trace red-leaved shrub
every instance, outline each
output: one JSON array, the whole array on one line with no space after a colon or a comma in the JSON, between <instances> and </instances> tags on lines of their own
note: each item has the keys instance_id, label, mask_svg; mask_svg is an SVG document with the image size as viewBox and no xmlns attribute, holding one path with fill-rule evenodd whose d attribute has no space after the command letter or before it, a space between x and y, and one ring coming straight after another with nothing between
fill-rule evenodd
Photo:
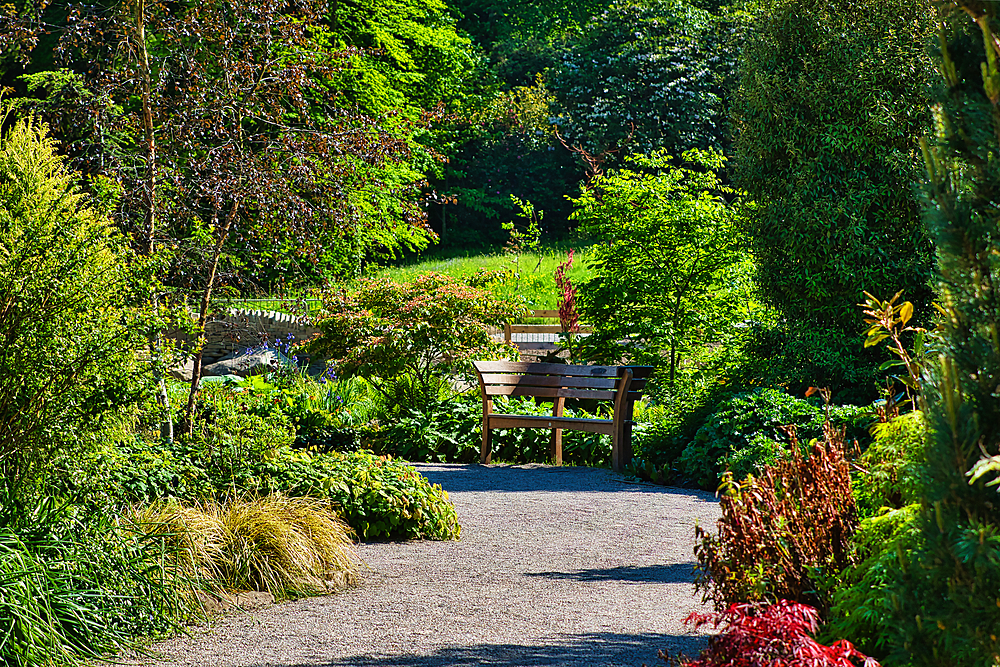
<instances>
[{"instance_id":1,"label":"red-leaved shrub","mask_svg":"<svg viewBox=\"0 0 1000 667\"><path fill-rule=\"evenodd\" d=\"M715 628L725 624L722 632L709 640L709 646L697 660L671 657L660 651L660 658L669 664L684 667L857 667L860 663L867 667L880 667L876 660L861 653L847 640L839 640L828 646L820 644L810 635L818 629L819 612L815 608L787 600L780 600L771 605L745 604L732 604L724 613L710 614L692 613L685 622L700 627L709 623Z\"/></svg>"},{"instance_id":2,"label":"red-leaved shrub","mask_svg":"<svg viewBox=\"0 0 1000 667\"><path fill-rule=\"evenodd\" d=\"M559 292L559 318L564 332L576 333L580 331L578 312L575 299L577 291L566 274L573 265L574 249L570 248L566 261L559 264L555 272L554 280Z\"/></svg>"},{"instance_id":3,"label":"red-leaved shrub","mask_svg":"<svg viewBox=\"0 0 1000 667\"><path fill-rule=\"evenodd\" d=\"M696 535L702 540L695 549L699 562L696 586L720 611L735 603L768 601L788 599L818 607L824 614L830 602L819 581L821 577L841 571L853 562L854 554L851 538L857 526L856 511L848 464L844 456L844 432L826 421L823 439L812 442L805 454L792 429L787 429L791 442L785 455L774 464L765 467L759 477L750 477L738 486L730 482L721 499L722 518L718 522L718 535L711 535L699 527Z\"/></svg>"}]
</instances>

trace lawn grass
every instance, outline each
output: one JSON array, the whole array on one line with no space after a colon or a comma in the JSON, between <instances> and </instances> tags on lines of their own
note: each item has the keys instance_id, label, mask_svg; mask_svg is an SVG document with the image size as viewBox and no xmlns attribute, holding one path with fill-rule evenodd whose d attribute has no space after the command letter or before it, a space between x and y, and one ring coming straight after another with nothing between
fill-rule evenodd
<instances>
[{"instance_id":1,"label":"lawn grass","mask_svg":"<svg viewBox=\"0 0 1000 667\"><path fill-rule=\"evenodd\" d=\"M512 279L507 284L494 288L499 294L505 296L521 295L526 299L528 307L534 309L557 309L559 304L559 298L554 279L555 269L566 260L568 251L561 248L548 248L532 253L525 253L518 256L501 252L466 256L434 257L401 266L388 267L376 272L375 276L386 277L399 282L410 281L424 273L437 272L458 278L467 278L483 268L494 271L510 268L517 277ZM574 286L578 286L587 280L591 274L587 266L589 256L587 248L577 248L574 254L573 266L567 274Z\"/></svg>"},{"instance_id":2,"label":"lawn grass","mask_svg":"<svg viewBox=\"0 0 1000 667\"><path fill-rule=\"evenodd\" d=\"M559 294L555 284L554 276L557 266L566 260L570 247L574 248L574 260L568 275L572 284L577 288L591 276L587 263L592 256L586 244L560 244L542 248L537 251L515 255L498 250L479 254L432 253L411 258L401 264L382 268L372 272L371 276L388 278L397 282L408 282L420 275L435 272L458 278L467 278L482 269L493 271L510 270L513 276L507 283L493 287L494 292L503 297L523 296L529 309L557 309L559 305ZM321 302L305 289L291 298L274 295L257 298L235 298L222 301L229 307L313 315L321 308Z\"/></svg>"}]
</instances>

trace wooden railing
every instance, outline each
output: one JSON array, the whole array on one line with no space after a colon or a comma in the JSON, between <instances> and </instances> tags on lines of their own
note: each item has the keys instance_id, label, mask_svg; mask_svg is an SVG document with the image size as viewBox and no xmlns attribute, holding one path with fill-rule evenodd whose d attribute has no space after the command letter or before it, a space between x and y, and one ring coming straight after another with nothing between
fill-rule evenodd
<instances>
[{"instance_id":1,"label":"wooden railing","mask_svg":"<svg viewBox=\"0 0 1000 667\"><path fill-rule=\"evenodd\" d=\"M562 348L557 342L549 341L513 341L513 334L559 334L565 331L561 323L556 324L507 324L504 329L504 338L506 343L512 343L522 350L528 349L532 350L553 351ZM531 310L529 317L535 319L559 319L559 310ZM580 324L578 333L586 335L593 331L591 326Z\"/></svg>"}]
</instances>

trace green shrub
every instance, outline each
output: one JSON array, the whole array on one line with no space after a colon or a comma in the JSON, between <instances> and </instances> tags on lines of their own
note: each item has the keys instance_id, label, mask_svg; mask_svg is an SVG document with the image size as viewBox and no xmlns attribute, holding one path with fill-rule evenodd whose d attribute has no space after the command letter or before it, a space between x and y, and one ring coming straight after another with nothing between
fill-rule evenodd
<instances>
[{"instance_id":1,"label":"green shrub","mask_svg":"<svg viewBox=\"0 0 1000 667\"><path fill-rule=\"evenodd\" d=\"M151 365L140 361L137 353L147 347L153 321L137 293L144 268L104 216L90 206L56 151L56 142L46 136L46 127L21 118L0 132L0 327L3 351L0 358L0 517L31 506L30 488L43 482L52 457L61 451L80 452L120 408L136 402L149 387ZM0 112L0 126L9 124L9 116Z\"/></svg>"},{"instance_id":2,"label":"green shrub","mask_svg":"<svg viewBox=\"0 0 1000 667\"><path fill-rule=\"evenodd\" d=\"M243 468L254 461L274 456L278 448L291 444L295 437L295 429L291 421L281 410L280 404L266 395L245 391L238 392L220 383L211 383L201 390L201 406L195 424L191 446L202 451L208 472L221 484L227 476L234 476Z\"/></svg>"},{"instance_id":3,"label":"green shrub","mask_svg":"<svg viewBox=\"0 0 1000 667\"><path fill-rule=\"evenodd\" d=\"M470 371L472 358L500 358L517 354L516 349L492 340L488 327L499 327L522 316L526 309L519 303L499 300L485 290L441 274L427 274L410 283L398 283L385 279L372 279L362 282L355 291L331 290L324 295L324 310L317 323L322 333L310 346L310 351L320 357L333 359L335 372L345 377L358 375L367 379L391 402L408 407L421 407L436 399L450 376L463 371Z\"/></svg>"},{"instance_id":4,"label":"green shrub","mask_svg":"<svg viewBox=\"0 0 1000 667\"><path fill-rule=\"evenodd\" d=\"M822 629L825 638L848 637L864 652L882 660L889 653L896 634L896 621L894 617L899 603L894 588L910 555L921 543L919 516L919 505L913 504L897 509L892 509L862 520L854 537L860 562L843 572L834 590L828 624Z\"/></svg>"},{"instance_id":5,"label":"green shrub","mask_svg":"<svg viewBox=\"0 0 1000 667\"><path fill-rule=\"evenodd\" d=\"M133 434L128 440L117 442L105 442L83 456L59 459L54 470L54 490L91 509L136 504L146 505L165 498L201 499L215 496L217 487L202 457L202 449L180 442L150 441L143 435Z\"/></svg>"},{"instance_id":6,"label":"green shrub","mask_svg":"<svg viewBox=\"0 0 1000 667\"><path fill-rule=\"evenodd\" d=\"M66 468L59 489L98 508L103 504L149 504L165 500L175 500L187 503L218 501L278 493L295 497L306 496L331 500L338 506L343 518L362 539L450 539L458 535L459 528L455 511L444 492L402 462L377 456L368 451L317 453L283 446L274 448L267 457L219 462L206 456L206 451L200 447L183 443L149 442L137 439L118 446L109 445L92 459L81 460Z\"/></svg>"},{"instance_id":7,"label":"green shrub","mask_svg":"<svg viewBox=\"0 0 1000 667\"><path fill-rule=\"evenodd\" d=\"M285 448L277 459L259 462L252 470L262 488L297 496L310 496L329 499L337 508L343 518L363 540L395 539L458 539L460 531L457 515L447 493L438 485L434 485L404 462L362 451L345 454L314 454Z\"/></svg>"},{"instance_id":8,"label":"green shrub","mask_svg":"<svg viewBox=\"0 0 1000 667\"><path fill-rule=\"evenodd\" d=\"M863 290L890 295L901 289L918 306L929 303L933 250L919 218L919 199L911 187L921 171L918 139L932 128L927 84L933 77L933 64L926 48L934 30L933 11L925 0L887 0L867 3L850 0L771 0L761 3L740 54L738 87L734 97L734 180L758 205L740 220L758 266L757 283L761 299L780 313L779 325L759 336L755 352L764 381L803 387L812 382L868 394L878 359L856 343L862 328L855 306L863 300Z\"/></svg>"},{"instance_id":9,"label":"green shrub","mask_svg":"<svg viewBox=\"0 0 1000 667\"><path fill-rule=\"evenodd\" d=\"M414 408L403 410L378 437L377 451L399 457L408 461L428 461L470 463L478 460L480 445L482 403L477 394L432 402L422 409Z\"/></svg>"},{"instance_id":10,"label":"green shrub","mask_svg":"<svg viewBox=\"0 0 1000 667\"><path fill-rule=\"evenodd\" d=\"M293 498L273 494L255 499L230 499L222 503L209 500L191 506L175 501L154 504L140 514L142 522L163 531L179 556L181 569L229 589L268 591L278 600L327 591L326 581L336 572L354 573L358 560L353 548L349 529L326 502L313 498Z\"/></svg>"},{"instance_id":11,"label":"green shrub","mask_svg":"<svg viewBox=\"0 0 1000 667\"><path fill-rule=\"evenodd\" d=\"M685 447L693 440L698 430L712 414L718 404L734 394L723 365L712 366L693 374L686 374L682 380L667 388L654 382L647 386L647 399L636 404L633 447L636 458L633 475L656 483L689 484L680 473L676 464Z\"/></svg>"},{"instance_id":12,"label":"green shrub","mask_svg":"<svg viewBox=\"0 0 1000 667\"><path fill-rule=\"evenodd\" d=\"M729 469L737 481L760 470L763 465L774 463L789 439L784 429L790 426L795 428L798 438L803 442L822 436L825 416L824 409L815 401L798 399L778 389L763 388L737 394L720 402L679 456L676 465L681 475L701 487L715 490L722 471ZM870 419L869 411L855 406L830 406L830 422L835 427L848 426L847 441L867 438L863 427Z\"/></svg>"},{"instance_id":13,"label":"green shrub","mask_svg":"<svg viewBox=\"0 0 1000 667\"><path fill-rule=\"evenodd\" d=\"M925 457L925 445L928 435L926 419L921 411L914 411L873 427L873 441L856 462L860 469L854 476L853 483L854 493L860 517L874 517L883 508L897 509L917 502L922 481L922 468Z\"/></svg>"}]
</instances>

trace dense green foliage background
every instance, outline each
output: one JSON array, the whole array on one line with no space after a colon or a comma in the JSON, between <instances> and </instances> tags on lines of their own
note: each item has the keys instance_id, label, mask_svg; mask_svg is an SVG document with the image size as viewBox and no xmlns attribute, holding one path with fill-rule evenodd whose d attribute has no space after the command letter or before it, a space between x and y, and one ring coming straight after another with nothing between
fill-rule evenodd
<instances>
[{"instance_id":1,"label":"dense green foliage background","mask_svg":"<svg viewBox=\"0 0 1000 667\"><path fill-rule=\"evenodd\" d=\"M167 631L196 612L191 593L207 571L186 569L177 543L135 517L175 517L285 506L289 518L316 515L335 527L342 517L361 539L457 538L458 518L446 495L398 459L469 462L477 456L480 402L459 376L472 358L516 354L490 335L535 307L560 308L560 320L592 325L590 337L564 335L575 362L650 362L659 367L635 412L633 477L722 492L718 537L700 529L700 586L717 605L791 598L817 606L829 640L847 637L891 667L997 664L1000 575L998 407L997 187L1000 182L1000 41L996 2L914 0L378 0L173 4L18 0L0 7L0 85L4 86L0 146L0 597L16 642L0 642L0 662L22 665L60 663L117 650L136 636ZM165 382L164 363L201 357L199 335L221 305L261 292L298 296L322 287L316 341L281 341L284 362L265 376ZM546 462L548 432L511 429L496 437L497 457L512 462ZM435 244L443 255L485 252L475 263L394 268L393 278L359 279L387 264L403 263ZM607 437L566 433L566 460L580 465L607 465ZM888 319L863 323L859 306L885 300ZM570 401L566 414L604 416L608 406ZM168 322L194 341L176 350L162 337ZM514 399L500 408L543 415L550 406ZM297 367L296 351L329 361L326 371ZM554 280L553 266L574 256L583 264Z\"/></svg>"},{"instance_id":2,"label":"dense green foliage background","mask_svg":"<svg viewBox=\"0 0 1000 667\"><path fill-rule=\"evenodd\" d=\"M911 1L866 3L843 0L777 0L756 16L741 52L733 118L735 180L758 205L744 220L743 230L758 264L757 286L761 299L777 311L782 324L760 336L758 356L769 359L775 376L803 384L862 385L877 362L859 353L856 341L861 328L857 307L866 291L887 297L901 289L915 304L929 303L933 250L920 222L918 196L913 186L923 167L916 140L930 128L928 85L934 73L927 47L933 27L928 3ZM918 310L925 319L930 313L925 307Z\"/></svg>"}]
</instances>

